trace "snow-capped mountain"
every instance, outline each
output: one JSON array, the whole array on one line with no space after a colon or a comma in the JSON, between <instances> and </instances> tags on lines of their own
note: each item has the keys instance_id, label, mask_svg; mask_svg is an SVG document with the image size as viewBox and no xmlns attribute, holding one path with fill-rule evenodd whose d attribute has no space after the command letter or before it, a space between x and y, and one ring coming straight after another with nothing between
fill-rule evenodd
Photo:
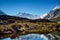
<instances>
[{"instance_id":1,"label":"snow-capped mountain","mask_svg":"<svg viewBox=\"0 0 60 40\"><path fill-rule=\"evenodd\" d=\"M37 15L28 14L30 13L26 13L22 12L24 13L20 12L15 16L26 18L31 19L37 19L41 17Z\"/></svg>"},{"instance_id":2,"label":"snow-capped mountain","mask_svg":"<svg viewBox=\"0 0 60 40\"><path fill-rule=\"evenodd\" d=\"M49 12L48 15L43 18L48 19L56 18L57 15L60 15L60 5L57 5L54 9Z\"/></svg>"},{"instance_id":3,"label":"snow-capped mountain","mask_svg":"<svg viewBox=\"0 0 60 40\"><path fill-rule=\"evenodd\" d=\"M60 5L59 5L54 8L53 9L53 10L60 9Z\"/></svg>"},{"instance_id":4,"label":"snow-capped mountain","mask_svg":"<svg viewBox=\"0 0 60 40\"><path fill-rule=\"evenodd\" d=\"M7 15L2 11L0 10L0 15Z\"/></svg>"},{"instance_id":5,"label":"snow-capped mountain","mask_svg":"<svg viewBox=\"0 0 60 40\"><path fill-rule=\"evenodd\" d=\"M41 19L44 19L45 16L47 16L47 13L45 13L39 17L41 17Z\"/></svg>"}]
</instances>

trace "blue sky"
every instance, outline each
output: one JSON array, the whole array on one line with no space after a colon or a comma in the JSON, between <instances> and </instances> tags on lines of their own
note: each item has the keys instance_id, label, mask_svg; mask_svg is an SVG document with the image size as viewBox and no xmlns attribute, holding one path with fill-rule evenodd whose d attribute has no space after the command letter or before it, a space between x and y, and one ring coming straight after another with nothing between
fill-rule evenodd
<instances>
[{"instance_id":1,"label":"blue sky","mask_svg":"<svg viewBox=\"0 0 60 40\"><path fill-rule=\"evenodd\" d=\"M57 5L60 4L60 0L0 0L0 10L1 10L7 14L10 15L15 15L19 13L20 12L24 12L29 13L35 15L44 15L42 14L47 13L51 10Z\"/></svg>"}]
</instances>

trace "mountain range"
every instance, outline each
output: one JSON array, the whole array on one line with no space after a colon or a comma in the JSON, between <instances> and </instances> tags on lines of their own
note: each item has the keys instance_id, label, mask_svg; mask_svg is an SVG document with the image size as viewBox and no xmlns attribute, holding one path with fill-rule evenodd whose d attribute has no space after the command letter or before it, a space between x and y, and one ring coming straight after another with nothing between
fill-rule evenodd
<instances>
[{"instance_id":1,"label":"mountain range","mask_svg":"<svg viewBox=\"0 0 60 40\"><path fill-rule=\"evenodd\" d=\"M0 19L8 19L13 18L11 19L16 18L18 18L16 17L21 18L32 19L37 20L35 19L40 19L41 21L42 17L44 19L55 21L60 21L60 5L58 5L48 13L47 14L42 16L29 14L30 13L20 12L15 16L11 16L6 14L2 11L0 9Z\"/></svg>"},{"instance_id":2,"label":"mountain range","mask_svg":"<svg viewBox=\"0 0 60 40\"><path fill-rule=\"evenodd\" d=\"M52 22L50 20L47 20L47 19L36 18L37 17L37 15L27 14L27 13L20 13L17 16L6 15L5 13L0 11L0 14L2 14L2 15L0 15L0 20L2 20L2 21L8 21L8 22L11 22L11 21L14 22L14 21L19 21L20 20L20 21L25 21L26 22L27 21L27 22ZM30 18L30 17L32 17ZM4 22L4 23L6 23ZM29 18L28 18L29 17ZM33 19L32 18L33 18ZM36 18L36 19L35 18ZM1 24L1 23L0 23ZM9 23L8 24L9 24Z\"/></svg>"},{"instance_id":3,"label":"mountain range","mask_svg":"<svg viewBox=\"0 0 60 40\"><path fill-rule=\"evenodd\" d=\"M47 19L51 19L52 18L58 14L60 14L60 5L56 6L53 10L51 10L45 18Z\"/></svg>"},{"instance_id":4,"label":"mountain range","mask_svg":"<svg viewBox=\"0 0 60 40\"><path fill-rule=\"evenodd\" d=\"M37 15L28 14L30 13L19 12L16 16L25 18L32 19L37 19L41 17Z\"/></svg>"},{"instance_id":5,"label":"mountain range","mask_svg":"<svg viewBox=\"0 0 60 40\"><path fill-rule=\"evenodd\" d=\"M60 21L60 5L57 5L56 7L47 14L48 15L43 18L46 19L57 21Z\"/></svg>"}]
</instances>

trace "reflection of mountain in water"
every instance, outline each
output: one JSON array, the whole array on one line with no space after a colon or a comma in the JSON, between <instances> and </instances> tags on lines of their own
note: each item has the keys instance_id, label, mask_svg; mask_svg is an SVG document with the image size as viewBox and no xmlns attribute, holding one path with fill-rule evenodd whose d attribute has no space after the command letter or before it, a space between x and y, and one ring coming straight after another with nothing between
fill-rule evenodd
<instances>
[{"instance_id":1,"label":"reflection of mountain in water","mask_svg":"<svg viewBox=\"0 0 60 40\"><path fill-rule=\"evenodd\" d=\"M21 36L20 35L19 40L48 40L48 39L45 35L41 34L42 35L36 34L27 34L29 35Z\"/></svg>"},{"instance_id":2,"label":"reflection of mountain in water","mask_svg":"<svg viewBox=\"0 0 60 40\"><path fill-rule=\"evenodd\" d=\"M53 34L49 34L51 33L47 34L40 34L42 35L38 34L30 34L17 37L14 39L6 38L9 40L60 40L60 36ZM2 39L5 40L7 39Z\"/></svg>"},{"instance_id":3,"label":"reflection of mountain in water","mask_svg":"<svg viewBox=\"0 0 60 40\"><path fill-rule=\"evenodd\" d=\"M60 36L59 36L55 34L50 34L50 33L45 36L50 40L60 40Z\"/></svg>"}]
</instances>

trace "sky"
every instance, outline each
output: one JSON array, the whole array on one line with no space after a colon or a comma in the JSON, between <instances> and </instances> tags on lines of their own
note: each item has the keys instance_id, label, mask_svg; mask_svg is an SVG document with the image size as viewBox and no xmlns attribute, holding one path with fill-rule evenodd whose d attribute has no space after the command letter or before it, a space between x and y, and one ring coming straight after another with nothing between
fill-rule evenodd
<instances>
[{"instance_id":1,"label":"sky","mask_svg":"<svg viewBox=\"0 0 60 40\"><path fill-rule=\"evenodd\" d=\"M51 10L56 6L59 4L60 4L60 0L0 0L0 10L1 10L7 14L10 15L16 15L20 12L23 12L35 15L42 15L49 12Z\"/></svg>"}]
</instances>

